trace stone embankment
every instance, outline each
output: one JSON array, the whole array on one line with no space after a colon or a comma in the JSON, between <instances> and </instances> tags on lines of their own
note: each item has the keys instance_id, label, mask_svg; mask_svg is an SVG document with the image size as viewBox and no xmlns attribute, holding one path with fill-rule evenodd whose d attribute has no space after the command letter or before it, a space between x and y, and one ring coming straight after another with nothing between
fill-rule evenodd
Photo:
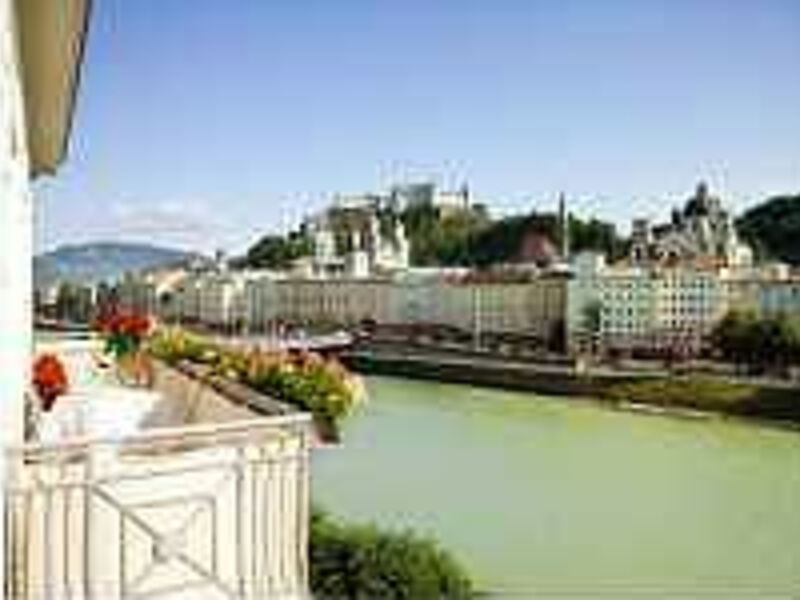
<instances>
[{"instance_id":1,"label":"stone embankment","mask_svg":"<svg viewBox=\"0 0 800 600\"><path fill-rule=\"evenodd\" d=\"M387 375L523 391L552 396L567 396L596 401L615 408L645 414L669 415L693 419L726 416L754 419L796 426L800 424L800 388L795 383L770 380L739 380L728 377L690 374L676 375L655 369L638 371L598 367L580 370L563 363L541 363L514 358L412 349L358 348L341 355L341 360L353 370L366 374Z\"/></svg>"}]
</instances>

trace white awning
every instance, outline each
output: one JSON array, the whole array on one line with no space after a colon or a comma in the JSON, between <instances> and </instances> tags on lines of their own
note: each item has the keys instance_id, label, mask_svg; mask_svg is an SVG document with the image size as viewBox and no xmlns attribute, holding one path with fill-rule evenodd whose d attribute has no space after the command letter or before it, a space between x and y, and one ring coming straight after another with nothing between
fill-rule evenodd
<instances>
[{"instance_id":1,"label":"white awning","mask_svg":"<svg viewBox=\"0 0 800 600\"><path fill-rule=\"evenodd\" d=\"M31 175L54 172L65 156L78 86L79 72L87 33L90 0L16 0L20 53Z\"/></svg>"}]
</instances>

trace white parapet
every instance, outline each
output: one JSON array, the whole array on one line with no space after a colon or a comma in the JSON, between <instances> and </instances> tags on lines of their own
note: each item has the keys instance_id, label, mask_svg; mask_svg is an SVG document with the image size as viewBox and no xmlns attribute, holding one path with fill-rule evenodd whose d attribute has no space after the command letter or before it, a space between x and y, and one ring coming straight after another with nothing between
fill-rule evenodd
<instances>
[{"instance_id":1,"label":"white parapet","mask_svg":"<svg viewBox=\"0 0 800 600\"><path fill-rule=\"evenodd\" d=\"M10 527L8 547L12 598L50 598L299 598L308 597L307 561L309 420L305 414L224 423L148 430L122 440L74 439L51 445L33 444L11 449L12 459L24 465L9 484L6 520Z\"/></svg>"}]
</instances>

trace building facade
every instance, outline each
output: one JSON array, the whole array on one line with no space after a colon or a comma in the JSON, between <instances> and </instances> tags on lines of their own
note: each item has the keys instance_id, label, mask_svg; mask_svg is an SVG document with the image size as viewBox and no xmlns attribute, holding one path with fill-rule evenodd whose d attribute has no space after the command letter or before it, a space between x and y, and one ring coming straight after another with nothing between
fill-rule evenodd
<instances>
[{"instance_id":1,"label":"building facade","mask_svg":"<svg viewBox=\"0 0 800 600\"><path fill-rule=\"evenodd\" d=\"M409 268L410 246L400 214L379 197L369 195L361 197L338 198L337 203L305 221L304 228L310 234L313 245L312 256L301 261L302 265L300 272L304 277L319 277L342 276L354 278L361 278L401 271Z\"/></svg>"},{"instance_id":2,"label":"building facade","mask_svg":"<svg viewBox=\"0 0 800 600\"><path fill-rule=\"evenodd\" d=\"M657 266L608 265L602 256L587 253L576 257L574 264L574 278L570 282L567 312L568 334L573 346L592 338L607 349L649 352L675 351L696 354L702 351L710 333L732 304L730 290L735 288L726 271L687 265Z\"/></svg>"},{"instance_id":3,"label":"building facade","mask_svg":"<svg viewBox=\"0 0 800 600\"><path fill-rule=\"evenodd\" d=\"M629 262L635 265L703 263L708 265L747 268L752 266L753 257L751 249L739 239L730 213L723 208L721 200L710 193L706 183L700 182L692 196L685 202L684 207L672 210L671 222L653 226L645 219L633 220Z\"/></svg>"},{"instance_id":4,"label":"building facade","mask_svg":"<svg viewBox=\"0 0 800 600\"><path fill-rule=\"evenodd\" d=\"M544 274L522 279L492 278L475 281L466 276L463 270L427 270L412 270L390 277L298 277L276 272L236 271L225 273L191 273L173 280L169 290L162 289L156 295L152 282L126 283L127 291L119 295L134 300L121 303L124 307L154 314L167 321L175 321L237 331L269 332L279 325L355 327L368 322L378 325L416 326L443 326L470 334L517 333L547 341L563 323L567 289L566 277Z\"/></svg>"},{"instance_id":5,"label":"building facade","mask_svg":"<svg viewBox=\"0 0 800 600\"><path fill-rule=\"evenodd\" d=\"M800 317L800 276L795 275L782 280L776 280L768 281L761 285L759 291L759 306L762 314L769 315L786 314Z\"/></svg>"},{"instance_id":6,"label":"building facade","mask_svg":"<svg viewBox=\"0 0 800 600\"><path fill-rule=\"evenodd\" d=\"M738 239L729 213L723 209L719 199L710 195L702 182L682 209L674 211L671 224L651 228L644 220L634 221L629 258L614 264L607 264L603 256L585 252L573 258L567 305L567 327L570 346L576 350L590 343L604 349L649 353L674 352L695 355L709 347L709 335L723 316L731 310L746 311L763 316L781 313L800 315L800 279L785 266L777 264L754 265L750 248Z\"/></svg>"}]
</instances>

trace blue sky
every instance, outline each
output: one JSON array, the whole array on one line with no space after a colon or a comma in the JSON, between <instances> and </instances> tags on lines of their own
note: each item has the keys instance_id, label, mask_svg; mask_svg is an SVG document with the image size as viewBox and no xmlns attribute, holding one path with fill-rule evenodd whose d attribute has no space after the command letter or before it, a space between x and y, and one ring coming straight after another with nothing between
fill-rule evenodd
<instances>
[{"instance_id":1,"label":"blue sky","mask_svg":"<svg viewBox=\"0 0 800 600\"><path fill-rule=\"evenodd\" d=\"M332 194L383 189L393 180L433 177L445 185L468 180L476 195L499 213L550 207L563 189L578 213L594 213L625 225L635 213L659 218L687 195L702 176L738 210L774 192L800 192L800 3L796 0L545 1L541 0L101 0L95 3L70 152L57 177L38 182L37 247L43 249L63 243L99 239L142 240L209 251L217 247L239 251L262 232L284 228L330 201Z\"/></svg>"}]
</instances>

